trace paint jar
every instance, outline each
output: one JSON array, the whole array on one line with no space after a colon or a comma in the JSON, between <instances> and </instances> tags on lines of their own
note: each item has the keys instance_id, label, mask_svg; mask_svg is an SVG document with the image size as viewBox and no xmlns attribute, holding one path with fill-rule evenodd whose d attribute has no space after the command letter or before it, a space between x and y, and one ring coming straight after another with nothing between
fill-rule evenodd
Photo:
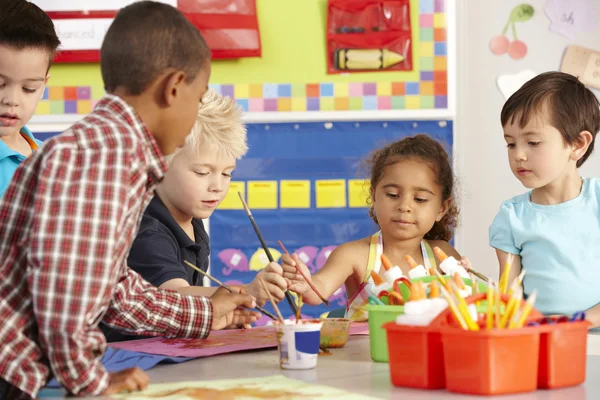
<instances>
[{"instance_id":1,"label":"paint jar","mask_svg":"<svg viewBox=\"0 0 600 400\"><path fill-rule=\"evenodd\" d=\"M297 323L290 321L285 321L285 323L275 322L274 325L276 327L278 342L278 351L280 359L280 367L283 369L311 369L316 367L318 358L320 343L320 335L323 322L319 320L303 320Z\"/></svg>"},{"instance_id":2,"label":"paint jar","mask_svg":"<svg viewBox=\"0 0 600 400\"><path fill-rule=\"evenodd\" d=\"M321 337L320 341L322 346L326 348L340 348L344 347L348 339L351 320L344 318L330 318L322 320L323 326L321 332Z\"/></svg>"}]
</instances>

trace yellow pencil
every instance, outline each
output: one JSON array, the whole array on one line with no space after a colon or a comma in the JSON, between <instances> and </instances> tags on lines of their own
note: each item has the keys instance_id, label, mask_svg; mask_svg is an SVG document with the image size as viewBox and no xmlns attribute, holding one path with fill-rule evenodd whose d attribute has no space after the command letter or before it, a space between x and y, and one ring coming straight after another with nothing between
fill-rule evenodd
<instances>
[{"instance_id":1,"label":"yellow pencil","mask_svg":"<svg viewBox=\"0 0 600 400\"><path fill-rule=\"evenodd\" d=\"M500 318L501 302L500 297L501 293L500 288L496 288L495 293L495 299L494 303L495 313L495 319L494 317L495 323L495 325L498 329L500 322Z\"/></svg>"},{"instance_id":2,"label":"yellow pencil","mask_svg":"<svg viewBox=\"0 0 600 400\"><path fill-rule=\"evenodd\" d=\"M527 300L524 307L516 326L517 328L521 328L523 327L525 323L527 318L531 312L536 299L537 292L534 290Z\"/></svg>"},{"instance_id":3,"label":"yellow pencil","mask_svg":"<svg viewBox=\"0 0 600 400\"><path fill-rule=\"evenodd\" d=\"M462 313L467 325L470 330L479 330L479 327L476 322L472 319L467 306L465 299L461 296L460 296L458 288L455 282L451 280L451 284L453 288L453 293L455 294L457 301L459 311Z\"/></svg>"},{"instance_id":4,"label":"yellow pencil","mask_svg":"<svg viewBox=\"0 0 600 400\"><path fill-rule=\"evenodd\" d=\"M516 290L516 289L520 287L523 281L524 277L526 273L526 270L523 269L517 278L512 282L511 287L508 293L510 295L509 296L513 294Z\"/></svg>"},{"instance_id":5,"label":"yellow pencil","mask_svg":"<svg viewBox=\"0 0 600 400\"><path fill-rule=\"evenodd\" d=\"M490 281L488 286L487 299L487 309L486 328L489 330L493 328L493 321L492 314L494 298L494 291L493 286Z\"/></svg>"},{"instance_id":6,"label":"yellow pencil","mask_svg":"<svg viewBox=\"0 0 600 400\"><path fill-rule=\"evenodd\" d=\"M501 329L505 328L513 313L518 304L519 299L518 298L518 293L514 293L509 300L504 313L500 321L500 325L499 328Z\"/></svg>"},{"instance_id":7,"label":"yellow pencil","mask_svg":"<svg viewBox=\"0 0 600 400\"><path fill-rule=\"evenodd\" d=\"M441 292L444 297L448 303L449 307L463 329L467 330L469 329L461 314L458 309L457 306L444 286L442 284L441 288Z\"/></svg>"},{"instance_id":8,"label":"yellow pencil","mask_svg":"<svg viewBox=\"0 0 600 400\"><path fill-rule=\"evenodd\" d=\"M508 279L514 257L514 255L509 253L507 256L503 273L499 283L499 289L503 295L504 294L505 294L507 290L508 283Z\"/></svg>"}]
</instances>

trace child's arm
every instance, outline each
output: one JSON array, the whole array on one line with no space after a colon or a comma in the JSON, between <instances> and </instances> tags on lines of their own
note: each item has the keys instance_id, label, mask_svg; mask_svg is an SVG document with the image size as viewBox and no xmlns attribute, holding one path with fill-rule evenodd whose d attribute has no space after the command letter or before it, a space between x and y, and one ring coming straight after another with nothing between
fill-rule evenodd
<instances>
[{"instance_id":1,"label":"child's arm","mask_svg":"<svg viewBox=\"0 0 600 400\"><path fill-rule=\"evenodd\" d=\"M76 395L98 395L103 393L109 384L109 375L100 360L105 338L97 327L109 303L120 305L120 317L113 306L108 318L139 331L159 330L190 336L205 337L213 324L213 308L217 313L218 305L203 297L183 297L179 294L154 288L125 266L124 258L128 249L122 247L126 240L122 238L124 222L136 215L126 215L124 206L135 192L127 168L130 164L125 152L115 152L108 148L91 150L63 144L61 148L46 149L48 154L40 168L33 201L31 235L22 241L28 241L27 266L27 281L38 332L38 342L55 378L70 392ZM251 306L250 297L237 294L237 304L244 303ZM229 312L231 305L220 306L220 312ZM124 280L123 284L115 286L117 280Z\"/></svg>"},{"instance_id":2,"label":"child's arm","mask_svg":"<svg viewBox=\"0 0 600 400\"><path fill-rule=\"evenodd\" d=\"M306 265L301 261L295 253L291 257L286 254L282 255L281 260L284 273L283 276L291 282L289 289L303 296L303 302L310 305L317 305L322 303L321 299L316 294L297 271L295 265L299 265L304 273L324 298L328 298L345 283L346 279L353 273L353 266L356 262L356 242L351 242L339 246L330 254L324 266L318 272L311 276L310 272Z\"/></svg>"}]
</instances>

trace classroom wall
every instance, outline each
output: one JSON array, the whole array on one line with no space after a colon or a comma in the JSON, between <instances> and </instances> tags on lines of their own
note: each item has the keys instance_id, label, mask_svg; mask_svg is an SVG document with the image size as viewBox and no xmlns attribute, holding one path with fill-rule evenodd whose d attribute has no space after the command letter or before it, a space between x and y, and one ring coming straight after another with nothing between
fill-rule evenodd
<instances>
[{"instance_id":1,"label":"classroom wall","mask_svg":"<svg viewBox=\"0 0 600 400\"><path fill-rule=\"evenodd\" d=\"M502 201L527 191L512 174L509 169L503 133L499 120L504 99L495 84L499 74L514 74L525 69L531 69L538 73L550 70L558 70L564 49L568 44L577 44L599 51L600 24L595 23L590 31L577 33L573 41L548 30L550 22L543 9L546 0L531 0L527 2L536 8L532 20L516 25L518 37L528 45L528 53L524 59L516 61L506 56L495 56L489 49L489 41L493 37L500 34L513 7L524 2L519 0L501 0L487 1L459 0L457 4L458 48L457 70L458 74L457 93L458 102L457 119L455 125L455 151L462 210L461 223L457 244L459 251L471 258L475 268L496 278L498 268L494 250L488 246L488 229ZM600 156L596 152L581 169L582 174L588 176L598 176L600 171ZM596 9L592 10L592 20L598 21L600 2L594 1ZM571 1L561 0L565 3L585 3L579 0Z\"/></svg>"}]
</instances>

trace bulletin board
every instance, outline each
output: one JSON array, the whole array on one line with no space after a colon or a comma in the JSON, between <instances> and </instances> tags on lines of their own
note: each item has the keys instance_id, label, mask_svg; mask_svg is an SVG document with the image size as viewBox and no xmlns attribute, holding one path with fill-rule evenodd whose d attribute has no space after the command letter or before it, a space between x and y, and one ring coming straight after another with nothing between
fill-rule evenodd
<instances>
[{"instance_id":1,"label":"bulletin board","mask_svg":"<svg viewBox=\"0 0 600 400\"><path fill-rule=\"evenodd\" d=\"M276 241L281 240L289 252L296 252L313 273L320 269L333 249L340 244L368 236L376 232L377 228L368 215L367 197L369 192L368 172L365 162L370 152L393 141L419 133L426 133L440 142L452 157L453 134L451 121L413 121L391 122L354 122L281 124L249 124L248 139L251 144L249 154L238 163L229 192L220 207L210 218L211 254L211 274L226 283L237 284L250 282L256 274L268 264L268 260L243 208L237 192L242 192L274 258L278 260L282 252ZM346 296L343 288L330 297L330 306L303 307L303 315L317 317L326 311L346 307ZM288 317L291 313L287 303L281 302L282 312Z\"/></svg>"},{"instance_id":2,"label":"bulletin board","mask_svg":"<svg viewBox=\"0 0 600 400\"><path fill-rule=\"evenodd\" d=\"M261 35L262 57L237 60L214 60L212 64L211 86L221 93L234 98L244 110L254 115L263 113L276 114L306 114L364 111L371 112L399 111L420 119L419 111L432 112L434 116L453 114L454 52L454 0L410 0L410 12L413 43L412 48L413 70L398 72L371 72L335 75L328 75L325 38L326 0L263 0L256 3ZM104 91L98 64L76 64L72 65L54 65L51 71L51 79L33 121L38 123L72 121L89 112L103 95ZM388 118L396 119L402 113L391 113Z\"/></svg>"}]
</instances>

